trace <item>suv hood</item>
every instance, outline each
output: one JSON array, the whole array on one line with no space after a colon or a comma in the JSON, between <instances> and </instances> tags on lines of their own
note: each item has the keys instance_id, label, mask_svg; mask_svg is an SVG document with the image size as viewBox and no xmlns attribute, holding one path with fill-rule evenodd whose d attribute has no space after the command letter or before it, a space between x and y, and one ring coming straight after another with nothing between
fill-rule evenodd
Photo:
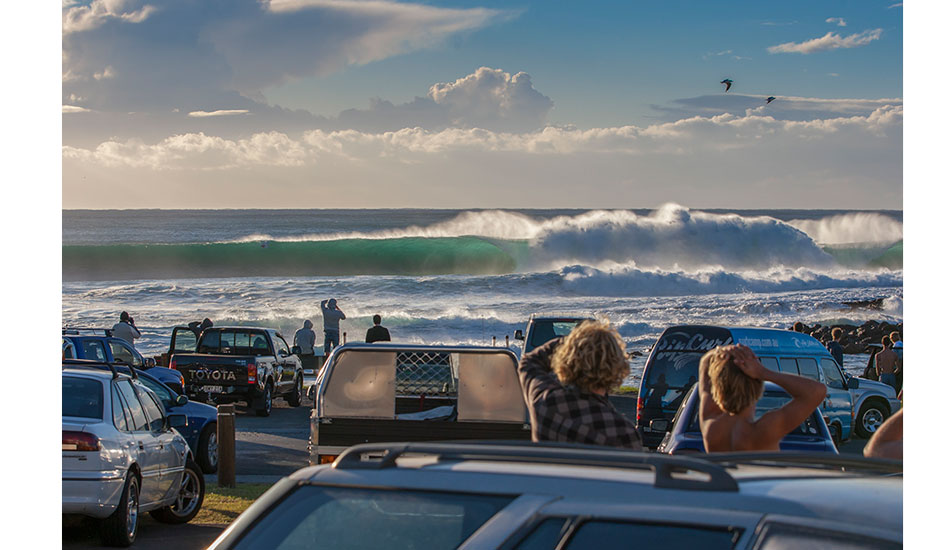
<instances>
[{"instance_id":1,"label":"suv hood","mask_svg":"<svg viewBox=\"0 0 950 550\"><path fill-rule=\"evenodd\" d=\"M895 399L897 394L895 389L889 385L881 382L855 377L859 382L859 390L875 390Z\"/></svg>"}]
</instances>

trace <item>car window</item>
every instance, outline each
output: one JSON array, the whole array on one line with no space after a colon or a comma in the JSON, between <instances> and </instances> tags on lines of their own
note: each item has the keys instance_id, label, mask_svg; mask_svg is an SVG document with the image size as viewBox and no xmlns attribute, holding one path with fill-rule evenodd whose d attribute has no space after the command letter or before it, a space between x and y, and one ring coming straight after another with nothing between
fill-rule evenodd
<instances>
[{"instance_id":1,"label":"car window","mask_svg":"<svg viewBox=\"0 0 950 550\"><path fill-rule=\"evenodd\" d=\"M825 379L825 383L830 387L841 389L846 389L847 387L836 362L832 359L827 358L823 358L820 363Z\"/></svg>"},{"instance_id":2,"label":"car window","mask_svg":"<svg viewBox=\"0 0 950 550\"><path fill-rule=\"evenodd\" d=\"M756 404L754 415L755 420L759 419L766 412L780 408L790 401L791 397L783 391L779 392L775 391L766 391ZM804 421L789 433L789 435L799 435L815 437L822 433L817 423L820 419L815 413L807 417ZM690 409L691 419L687 432L697 433L701 432L699 421L699 407L694 405ZM693 401L698 404L698 400Z\"/></svg>"},{"instance_id":3,"label":"car window","mask_svg":"<svg viewBox=\"0 0 950 550\"><path fill-rule=\"evenodd\" d=\"M814 380L820 381L817 361L813 358L797 358L798 368L801 375Z\"/></svg>"},{"instance_id":4,"label":"car window","mask_svg":"<svg viewBox=\"0 0 950 550\"><path fill-rule=\"evenodd\" d=\"M779 368L780 372L798 375L799 373L796 359L783 357L779 362Z\"/></svg>"},{"instance_id":5,"label":"car window","mask_svg":"<svg viewBox=\"0 0 950 550\"><path fill-rule=\"evenodd\" d=\"M83 354L83 358L93 360L104 362L107 361L107 358L104 347L101 342L93 340L86 340L82 342Z\"/></svg>"},{"instance_id":6,"label":"car window","mask_svg":"<svg viewBox=\"0 0 950 550\"><path fill-rule=\"evenodd\" d=\"M510 502L513 497L424 491L396 491L305 485L298 488L267 512L235 546L236 550L266 550L326 548L456 548L476 530Z\"/></svg>"},{"instance_id":7,"label":"car window","mask_svg":"<svg viewBox=\"0 0 950 550\"><path fill-rule=\"evenodd\" d=\"M117 385L128 409L132 425L132 431L149 431L148 422L144 410L129 381L127 380L120 380Z\"/></svg>"},{"instance_id":8,"label":"car window","mask_svg":"<svg viewBox=\"0 0 950 550\"><path fill-rule=\"evenodd\" d=\"M776 523L769 523L764 527L754 548L756 550L780 550L804 548L834 548L838 550L897 550L903 548L901 543L850 533L842 533L824 529Z\"/></svg>"},{"instance_id":9,"label":"car window","mask_svg":"<svg viewBox=\"0 0 950 550\"><path fill-rule=\"evenodd\" d=\"M126 432L129 431L128 422L125 411L125 407L119 395L118 390L114 384L111 387L111 395L113 419L113 424L118 430Z\"/></svg>"},{"instance_id":10,"label":"car window","mask_svg":"<svg viewBox=\"0 0 950 550\"><path fill-rule=\"evenodd\" d=\"M154 433L160 432L164 429L165 421L163 409L157 400L155 396L144 390L138 390L141 402L147 415L149 423L149 430Z\"/></svg>"},{"instance_id":11,"label":"car window","mask_svg":"<svg viewBox=\"0 0 950 550\"><path fill-rule=\"evenodd\" d=\"M261 346L261 349L268 349L266 336L260 332L228 329L219 331L207 331L203 333L200 343L200 353L208 353L228 355L260 355L255 350L254 345Z\"/></svg>"},{"instance_id":12,"label":"car window","mask_svg":"<svg viewBox=\"0 0 950 550\"><path fill-rule=\"evenodd\" d=\"M778 360L773 357L760 357L760 362L768 369L779 373L779 367Z\"/></svg>"},{"instance_id":13,"label":"car window","mask_svg":"<svg viewBox=\"0 0 950 550\"><path fill-rule=\"evenodd\" d=\"M131 349L119 342L114 341L110 341L109 344L113 356L113 360L117 362L123 362L130 365L135 365L135 357Z\"/></svg>"},{"instance_id":14,"label":"car window","mask_svg":"<svg viewBox=\"0 0 950 550\"><path fill-rule=\"evenodd\" d=\"M173 404L176 396L165 386L159 382L151 378L147 378L146 376L139 376L139 382L144 385L158 396L166 408Z\"/></svg>"},{"instance_id":15,"label":"car window","mask_svg":"<svg viewBox=\"0 0 950 550\"><path fill-rule=\"evenodd\" d=\"M199 349L199 353L218 353L220 345L220 331L204 331L201 336Z\"/></svg>"},{"instance_id":16,"label":"car window","mask_svg":"<svg viewBox=\"0 0 950 550\"><path fill-rule=\"evenodd\" d=\"M63 416L97 419L103 419L103 390L101 381L77 377L63 376L62 381L62 412Z\"/></svg>"},{"instance_id":17,"label":"car window","mask_svg":"<svg viewBox=\"0 0 950 550\"><path fill-rule=\"evenodd\" d=\"M645 375L640 393L640 397L644 399L644 408L657 410L661 409L672 414L680 404L687 391L697 380L699 362L705 351L660 351L655 354L653 361Z\"/></svg>"},{"instance_id":18,"label":"car window","mask_svg":"<svg viewBox=\"0 0 950 550\"><path fill-rule=\"evenodd\" d=\"M278 336L273 339L276 348L279 355L283 352L283 355L290 355L290 350L283 338ZM265 345L266 348L266 342Z\"/></svg>"},{"instance_id":19,"label":"car window","mask_svg":"<svg viewBox=\"0 0 950 550\"><path fill-rule=\"evenodd\" d=\"M75 347L72 342L64 338L62 343L63 351L63 359L76 359Z\"/></svg>"},{"instance_id":20,"label":"car window","mask_svg":"<svg viewBox=\"0 0 950 550\"><path fill-rule=\"evenodd\" d=\"M582 320L576 321L536 321L532 327L530 340L529 344L532 349L538 347L555 338L561 336L567 336Z\"/></svg>"},{"instance_id":21,"label":"car window","mask_svg":"<svg viewBox=\"0 0 950 550\"><path fill-rule=\"evenodd\" d=\"M565 532L570 520L566 518L549 518L539 523L524 539L523 538L513 550L551 550L555 548Z\"/></svg>"},{"instance_id":22,"label":"car window","mask_svg":"<svg viewBox=\"0 0 950 550\"><path fill-rule=\"evenodd\" d=\"M682 525L673 525L612 521L587 521L577 528L564 548L571 550L595 548L601 550L640 548L662 548L666 550L693 550L700 548L713 550L720 549L727 550L732 548L740 532L726 528L720 529Z\"/></svg>"},{"instance_id":23,"label":"car window","mask_svg":"<svg viewBox=\"0 0 950 550\"><path fill-rule=\"evenodd\" d=\"M197 339L195 333L189 329L180 329L174 331L174 337L175 339L173 352L179 352L190 353L195 351L197 346Z\"/></svg>"}]
</instances>

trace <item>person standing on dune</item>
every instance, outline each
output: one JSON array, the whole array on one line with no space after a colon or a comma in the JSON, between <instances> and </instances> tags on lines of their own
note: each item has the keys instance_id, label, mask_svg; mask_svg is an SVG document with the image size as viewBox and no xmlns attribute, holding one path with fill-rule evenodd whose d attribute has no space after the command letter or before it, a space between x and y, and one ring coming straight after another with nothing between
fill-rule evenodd
<instances>
[{"instance_id":1,"label":"person standing on dune","mask_svg":"<svg viewBox=\"0 0 950 550\"><path fill-rule=\"evenodd\" d=\"M324 354L328 356L334 347L339 346L340 340L340 330L339 321L346 319L345 314L338 308L336 299L332 298L321 302L321 306L324 324L325 341L324 346Z\"/></svg>"}]
</instances>

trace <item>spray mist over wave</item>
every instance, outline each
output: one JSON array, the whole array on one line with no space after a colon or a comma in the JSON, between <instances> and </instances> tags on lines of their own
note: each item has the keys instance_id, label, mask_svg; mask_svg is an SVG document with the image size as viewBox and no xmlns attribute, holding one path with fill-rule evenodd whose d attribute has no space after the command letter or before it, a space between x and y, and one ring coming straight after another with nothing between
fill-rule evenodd
<instances>
[{"instance_id":1,"label":"spray mist over wave","mask_svg":"<svg viewBox=\"0 0 950 550\"><path fill-rule=\"evenodd\" d=\"M827 245L834 245L858 243L871 243L892 244L903 239L903 227L902 222L881 214L873 213L854 213L831 216L818 220L793 220L788 223L806 233L816 242Z\"/></svg>"}]
</instances>

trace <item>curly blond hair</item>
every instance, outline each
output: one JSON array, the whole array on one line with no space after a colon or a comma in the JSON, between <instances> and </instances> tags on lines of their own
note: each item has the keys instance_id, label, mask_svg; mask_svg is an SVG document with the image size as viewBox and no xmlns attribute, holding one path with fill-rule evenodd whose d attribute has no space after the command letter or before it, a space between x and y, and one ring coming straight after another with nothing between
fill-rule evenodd
<instances>
[{"instance_id":1,"label":"curly blond hair","mask_svg":"<svg viewBox=\"0 0 950 550\"><path fill-rule=\"evenodd\" d=\"M764 383L760 380L752 379L747 375L735 364L733 355L718 347L707 353L703 360L708 362L707 373L710 379L712 397L715 402L723 411L734 414L738 414L745 410L748 406L753 405L761 398L764 390Z\"/></svg>"},{"instance_id":2,"label":"curly blond hair","mask_svg":"<svg viewBox=\"0 0 950 550\"><path fill-rule=\"evenodd\" d=\"M619 334L608 322L596 321L584 321L570 332L558 346L552 358L552 369L563 385L574 385L584 391L607 391L619 385L630 372L624 344Z\"/></svg>"}]
</instances>

